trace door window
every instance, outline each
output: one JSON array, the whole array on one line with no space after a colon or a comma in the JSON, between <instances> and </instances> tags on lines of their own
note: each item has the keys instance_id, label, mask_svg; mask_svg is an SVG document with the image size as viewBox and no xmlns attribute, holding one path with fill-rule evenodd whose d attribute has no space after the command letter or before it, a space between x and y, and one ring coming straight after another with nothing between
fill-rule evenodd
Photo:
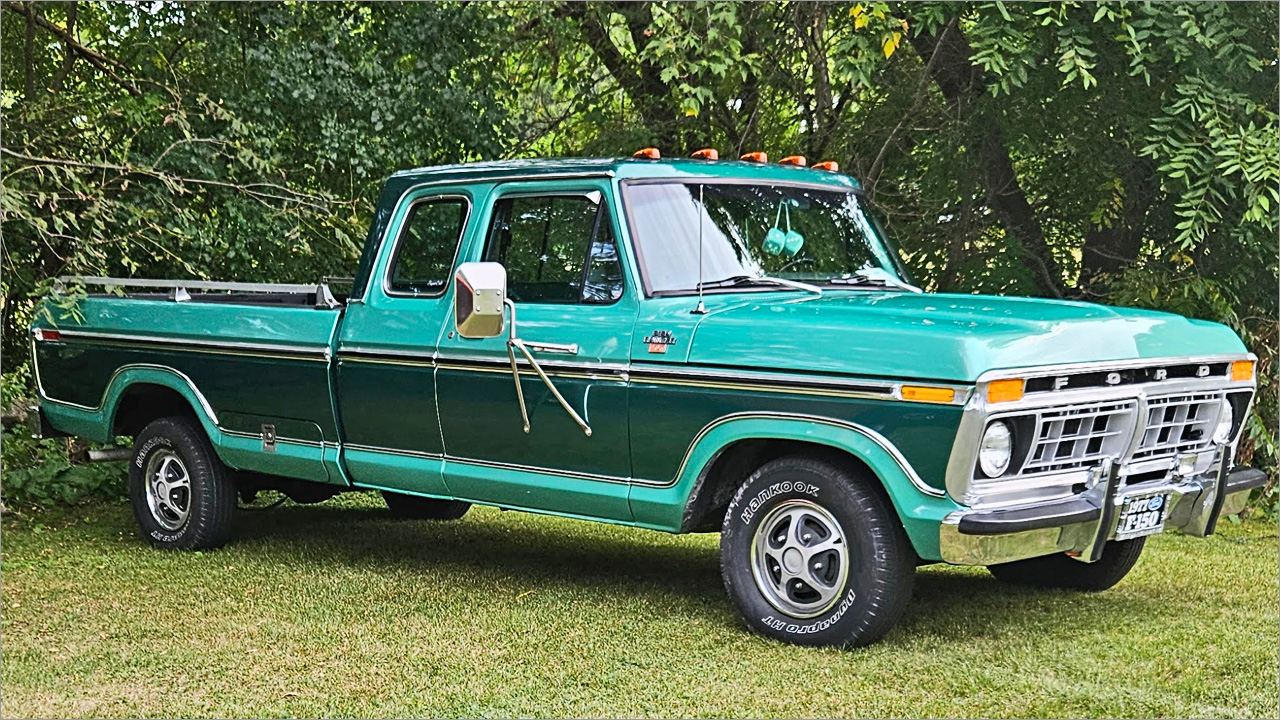
<instances>
[{"instance_id":1,"label":"door window","mask_svg":"<svg viewBox=\"0 0 1280 720\"><path fill-rule=\"evenodd\" d=\"M609 304L619 299L623 292L623 277L615 240L605 204L598 193L579 195L524 196L500 199L496 205L486 247L484 260L502 263L507 273L509 297L515 302L569 304Z\"/></svg>"},{"instance_id":2,"label":"door window","mask_svg":"<svg viewBox=\"0 0 1280 720\"><path fill-rule=\"evenodd\" d=\"M417 203L410 210L403 227L391 265L388 288L391 292L421 296L438 296L442 294L448 282L465 223L468 209L467 200L460 198L442 198Z\"/></svg>"}]
</instances>

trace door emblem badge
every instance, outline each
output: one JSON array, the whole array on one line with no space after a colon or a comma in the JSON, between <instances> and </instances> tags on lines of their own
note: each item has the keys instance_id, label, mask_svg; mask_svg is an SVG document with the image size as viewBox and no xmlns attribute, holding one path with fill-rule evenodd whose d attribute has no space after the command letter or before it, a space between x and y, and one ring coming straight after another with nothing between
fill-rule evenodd
<instances>
[{"instance_id":1,"label":"door emblem badge","mask_svg":"<svg viewBox=\"0 0 1280 720\"><path fill-rule=\"evenodd\" d=\"M670 331L664 330L656 330L649 336L644 338L644 341L650 354L666 354L667 347L676 343L676 339Z\"/></svg>"}]
</instances>

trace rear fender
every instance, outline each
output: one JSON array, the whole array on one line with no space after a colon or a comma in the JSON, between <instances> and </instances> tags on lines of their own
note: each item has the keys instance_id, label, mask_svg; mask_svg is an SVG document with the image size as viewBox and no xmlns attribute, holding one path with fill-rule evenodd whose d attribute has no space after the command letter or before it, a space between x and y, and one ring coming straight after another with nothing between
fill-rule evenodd
<instances>
[{"instance_id":1,"label":"rear fender","mask_svg":"<svg viewBox=\"0 0 1280 720\"><path fill-rule=\"evenodd\" d=\"M221 444L221 436L215 412L190 378L171 367L146 364L123 365L112 376L97 408L91 408L42 397L42 407L53 425L59 430L96 442L107 443L114 440L112 431L121 401L129 387L139 384L157 385L173 390L186 400L215 447Z\"/></svg>"}]
</instances>

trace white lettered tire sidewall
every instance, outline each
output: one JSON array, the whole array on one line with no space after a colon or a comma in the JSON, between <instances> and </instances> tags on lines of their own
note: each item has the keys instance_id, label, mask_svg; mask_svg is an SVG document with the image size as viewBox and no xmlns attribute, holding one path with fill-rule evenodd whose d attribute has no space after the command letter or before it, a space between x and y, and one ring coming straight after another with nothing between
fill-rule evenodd
<instances>
[{"instance_id":1,"label":"white lettered tire sidewall","mask_svg":"<svg viewBox=\"0 0 1280 720\"><path fill-rule=\"evenodd\" d=\"M910 595L915 560L894 512L880 496L865 485L866 478L852 476L845 468L807 457L785 457L766 464L745 481L729 505L721 536L722 575L728 592L741 619L756 633L795 644L822 646L866 645L882 637L897 621ZM832 605L816 617L795 618L779 610L766 598L752 572L753 541L758 528L772 509L795 499L816 504L834 516L845 536L848 571Z\"/></svg>"},{"instance_id":2,"label":"white lettered tire sidewall","mask_svg":"<svg viewBox=\"0 0 1280 720\"><path fill-rule=\"evenodd\" d=\"M217 548L229 539L230 527L236 506L236 495L228 471L215 454L202 428L194 419L185 417L170 417L152 421L135 438L134 453L129 465L129 496L142 535L154 546L168 549L199 550ZM149 461L157 452L170 452L178 457L190 480L188 512L184 523L175 529L165 529L153 516L148 503L146 486L149 480L146 476Z\"/></svg>"}]
</instances>

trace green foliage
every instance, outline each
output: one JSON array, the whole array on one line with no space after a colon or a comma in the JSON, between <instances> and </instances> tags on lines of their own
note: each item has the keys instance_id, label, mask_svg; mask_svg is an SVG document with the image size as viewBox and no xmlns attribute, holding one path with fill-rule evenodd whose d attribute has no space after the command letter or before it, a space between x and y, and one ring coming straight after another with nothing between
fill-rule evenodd
<instances>
[{"instance_id":1,"label":"green foliage","mask_svg":"<svg viewBox=\"0 0 1280 720\"><path fill-rule=\"evenodd\" d=\"M480 7L447 3L222 4L4 3L0 22L5 58L0 74L4 100L5 148L0 152L4 287L4 367L24 354L23 334L36 299L55 275L80 274L308 282L349 273L357 260L377 189L386 173L407 166L474 159L502 153L505 117L487 59L498 53L495 23ZM74 43L58 32L72 27Z\"/></svg>"},{"instance_id":2,"label":"green foliage","mask_svg":"<svg viewBox=\"0 0 1280 720\"><path fill-rule=\"evenodd\" d=\"M59 504L76 504L92 498L122 500L127 497L126 479L128 475L125 463L119 462L87 464L73 464L67 460L67 442L59 439L33 440L25 432L4 432L0 439L0 463L4 467L3 478L0 482L0 498L8 508L38 507Z\"/></svg>"},{"instance_id":3,"label":"green foliage","mask_svg":"<svg viewBox=\"0 0 1280 720\"><path fill-rule=\"evenodd\" d=\"M1219 2L863 2L854 4L785 2L207 3L5 2L0 7L0 105L6 133L0 156L0 231L4 234L2 367L7 376L19 369L34 302L57 274L80 273L302 281L352 273L381 177L404 167L507 156L622 155L655 144L669 157L711 145L728 157L755 150L835 160L865 183L920 281L931 290L1049 295L1167 309L1231 324L1259 356L1260 393L1240 457L1276 474L1277 233L1280 229L1280 119L1275 4Z\"/></svg>"}]
</instances>

